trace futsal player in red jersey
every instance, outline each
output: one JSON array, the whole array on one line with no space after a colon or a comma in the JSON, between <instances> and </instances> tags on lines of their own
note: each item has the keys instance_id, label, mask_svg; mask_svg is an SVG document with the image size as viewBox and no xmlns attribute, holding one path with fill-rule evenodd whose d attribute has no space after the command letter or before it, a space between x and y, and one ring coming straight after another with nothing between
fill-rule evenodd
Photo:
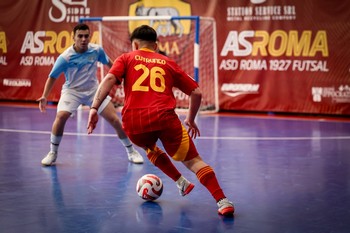
<instances>
[{"instance_id":1,"label":"futsal player in red jersey","mask_svg":"<svg viewBox=\"0 0 350 233\"><path fill-rule=\"evenodd\" d=\"M195 185L181 175L168 156L177 161L181 161L188 169L195 173L201 184L205 186L216 201L219 208L217 213L227 216L234 215L234 206L226 197L218 182L214 170L204 162L198 153L192 139L200 136L200 132L195 122L195 118L200 107L202 95L197 83L172 60L167 57L157 53L157 33L151 26L143 25L134 30L130 38L132 45L133 51L122 55L117 58L109 72L101 82L97 91L89 114L88 133L92 133L97 124L98 118L97 110L114 85L124 83L125 101L122 113L122 119L123 127L132 142L146 150L148 159L168 176L176 182L179 192L183 196L191 192ZM188 129L182 124L175 111L176 103L172 90L175 86L190 97L189 110L184 122ZM159 139L163 145L166 153L155 144Z\"/></svg>"}]
</instances>

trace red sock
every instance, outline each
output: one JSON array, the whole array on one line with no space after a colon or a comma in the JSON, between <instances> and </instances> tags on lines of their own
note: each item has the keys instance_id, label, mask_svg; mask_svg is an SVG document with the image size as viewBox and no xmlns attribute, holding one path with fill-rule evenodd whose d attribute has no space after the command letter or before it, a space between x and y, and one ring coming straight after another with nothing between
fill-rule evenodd
<instances>
[{"instance_id":1,"label":"red sock","mask_svg":"<svg viewBox=\"0 0 350 233\"><path fill-rule=\"evenodd\" d=\"M201 168L196 174L196 175L201 184L203 184L208 190L217 202L221 199L226 197L225 196L219 184L214 171L213 170L210 166L208 166Z\"/></svg>"},{"instance_id":2,"label":"red sock","mask_svg":"<svg viewBox=\"0 0 350 233\"><path fill-rule=\"evenodd\" d=\"M153 164L166 174L168 176L175 181L177 181L181 176L180 172L177 169L173 164L167 154L157 147L152 151L148 150L147 152L148 152L147 156L148 158L151 162Z\"/></svg>"}]
</instances>

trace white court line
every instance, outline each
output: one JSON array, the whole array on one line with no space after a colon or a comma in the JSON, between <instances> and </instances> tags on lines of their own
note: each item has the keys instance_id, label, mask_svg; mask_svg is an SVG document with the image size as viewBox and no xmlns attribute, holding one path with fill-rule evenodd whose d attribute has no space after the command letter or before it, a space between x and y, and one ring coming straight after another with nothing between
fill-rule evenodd
<instances>
[{"instance_id":1,"label":"white court line","mask_svg":"<svg viewBox=\"0 0 350 233\"><path fill-rule=\"evenodd\" d=\"M349 140L350 136L339 136L317 137L215 137L201 136L196 138L196 140L228 140L338 140L342 139ZM51 134L51 132L49 131L41 131L27 130L5 129L0 129L0 132L26 133L37 134ZM89 135L86 133L82 133L64 132L64 135L76 136L103 137L117 137L117 135L115 134L94 134L94 133Z\"/></svg>"}]
</instances>

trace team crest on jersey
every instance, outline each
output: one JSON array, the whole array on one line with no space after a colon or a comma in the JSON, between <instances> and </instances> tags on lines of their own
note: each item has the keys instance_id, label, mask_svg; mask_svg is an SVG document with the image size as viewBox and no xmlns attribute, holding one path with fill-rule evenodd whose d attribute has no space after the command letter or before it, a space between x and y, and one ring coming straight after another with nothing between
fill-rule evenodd
<instances>
[{"instance_id":1,"label":"team crest on jersey","mask_svg":"<svg viewBox=\"0 0 350 233\"><path fill-rule=\"evenodd\" d=\"M139 0L129 6L129 16L191 16L191 7L189 3L186 3L180 0L164 0L160 1L146 0ZM176 35L181 36L184 34L189 34L190 30L191 24L190 20L181 20L175 19L171 21L167 20L149 19L151 20L129 21L129 29L130 33L137 27L141 25L146 24L154 28L159 36L169 36Z\"/></svg>"}]
</instances>

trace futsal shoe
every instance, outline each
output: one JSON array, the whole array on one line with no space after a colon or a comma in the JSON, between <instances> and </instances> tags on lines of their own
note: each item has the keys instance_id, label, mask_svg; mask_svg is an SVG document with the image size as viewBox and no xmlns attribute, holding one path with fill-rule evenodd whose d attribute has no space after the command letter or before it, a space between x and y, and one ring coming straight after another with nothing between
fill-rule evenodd
<instances>
[{"instance_id":1,"label":"futsal shoe","mask_svg":"<svg viewBox=\"0 0 350 233\"><path fill-rule=\"evenodd\" d=\"M193 184L187 180L187 179L182 176L179 178L182 179L177 185L178 189L179 187L179 192L181 196L184 196L190 193L194 187L194 184Z\"/></svg>"},{"instance_id":2,"label":"futsal shoe","mask_svg":"<svg viewBox=\"0 0 350 233\"><path fill-rule=\"evenodd\" d=\"M41 162L42 165L47 166L52 166L55 161L56 161L57 157L57 153L55 152L50 151L46 156L46 157L43 158Z\"/></svg>"},{"instance_id":3,"label":"futsal shoe","mask_svg":"<svg viewBox=\"0 0 350 233\"><path fill-rule=\"evenodd\" d=\"M227 216L232 216L234 212L234 208L233 203L228 200L227 198L224 198L220 200L217 202L218 208L219 206L218 212L220 215Z\"/></svg>"},{"instance_id":4,"label":"futsal shoe","mask_svg":"<svg viewBox=\"0 0 350 233\"><path fill-rule=\"evenodd\" d=\"M141 155L138 151L134 150L133 152L129 153L128 154L128 160L133 163L138 164L142 164L144 161L143 157Z\"/></svg>"}]
</instances>

